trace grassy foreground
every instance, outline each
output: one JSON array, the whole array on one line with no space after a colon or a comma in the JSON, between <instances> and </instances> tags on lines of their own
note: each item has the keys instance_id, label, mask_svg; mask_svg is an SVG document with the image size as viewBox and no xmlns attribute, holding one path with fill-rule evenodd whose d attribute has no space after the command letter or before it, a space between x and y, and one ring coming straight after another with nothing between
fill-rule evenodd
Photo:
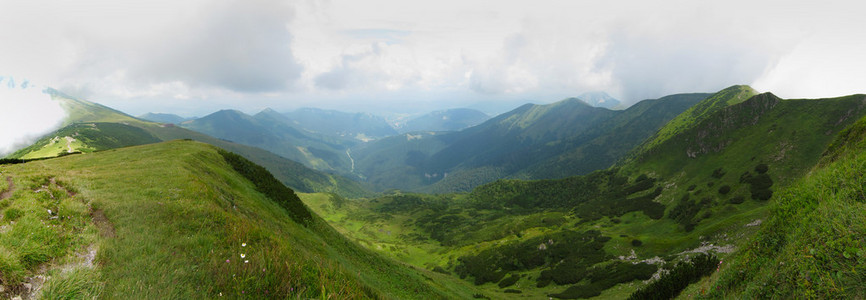
<instances>
[{"instance_id":1,"label":"grassy foreground","mask_svg":"<svg viewBox=\"0 0 866 300\"><path fill-rule=\"evenodd\" d=\"M307 227L296 223L284 208L257 190L253 183L233 170L213 146L189 141L174 141L164 143L70 156L15 165L0 166L3 182L0 192L11 188L4 178L13 178L12 195L0 201L0 272L0 278L8 295L31 293L45 297L71 295L76 298L163 298L182 299L226 297L235 298L311 298L334 299L361 298L468 298L475 292L472 287L442 274L412 268L386 259L347 240L315 215ZM43 288L34 292L33 278L44 278ZM95 260L86 257L95 251Z\"/></svg>"}]
</instances>

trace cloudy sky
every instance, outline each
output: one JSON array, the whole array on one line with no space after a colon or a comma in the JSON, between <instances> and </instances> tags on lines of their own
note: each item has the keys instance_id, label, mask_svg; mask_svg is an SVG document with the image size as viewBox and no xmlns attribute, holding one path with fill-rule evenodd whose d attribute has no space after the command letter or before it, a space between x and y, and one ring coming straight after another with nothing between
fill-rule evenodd
<instances>
[{"instance_id":1,"label":"cloudy sky","mask_svg":"<svg viewBox=\"0 0 866 300\"><path fill-rule=\"evenodd\" d=\"M415 112L453 107L477 107L496 113L525 102L547 103L589 91L605 91L627 103L682 92L712 92L734 84L744 84L785 97L827 97L866 92L866 18L858 1L522 1L388 1L146 0L0 1L0 75L20 77L137 115L146 112L171 112L186 116L200 116L221 108L236 108L250 113L269 106L284 111L300 107L316 107L355 111Z\"/></svg>"}]
</instances>

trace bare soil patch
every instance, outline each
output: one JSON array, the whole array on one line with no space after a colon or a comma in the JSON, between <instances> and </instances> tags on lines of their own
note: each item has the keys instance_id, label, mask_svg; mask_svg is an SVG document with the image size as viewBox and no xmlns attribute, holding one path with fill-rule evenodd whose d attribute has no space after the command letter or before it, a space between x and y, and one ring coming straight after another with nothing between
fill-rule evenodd
<instances>
[{"instance_id":1,"label":"bare soil patch","mask_svg":"<svg viewBox=\"0 0 866 300\"><path fill-rule=\"evenodd\" d=\"M92 220L93 218L94 223L98 229L101 236L105 238L111 238L115 237L115 230L112 223L107 219L102 210L96 210L91 213Z\"/></svg>"},{"instance_id":2,"label":"bare soil patch","mask_svg":"<svg viewBox=\"0 0 866 300\"><path fill-rule=\"evenodd\" d=\"M14 187L14 182L11 176L9 176L6 178L8 185L7 183L8 188L0 194L0 200L5 199L11 196L14 191L15 185Z\"/></svg>"}]
</instances>

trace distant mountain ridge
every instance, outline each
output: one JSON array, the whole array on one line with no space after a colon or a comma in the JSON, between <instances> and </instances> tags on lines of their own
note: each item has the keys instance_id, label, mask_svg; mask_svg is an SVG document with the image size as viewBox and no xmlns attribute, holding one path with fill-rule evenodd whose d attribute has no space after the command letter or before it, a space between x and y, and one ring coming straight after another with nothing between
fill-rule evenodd
<instances>
[{"instance_id":1,"label":"distant mountain ridge","mask_svg":"<svg viewBox=\"0 0 866 300\"><path fill-rule=\"evenodd\" d=\"M395 127L399 133L404 133L416 131L457 131L471 127L482 123L491 117L486 114L477 110L465 108L458 108L431 112L418 117L409 119L404 122L395 124Z\"/></svg>"},{"instance_id":2,"label":"distant mountain ridge","mask_svg":"<svg viewBox=\"0 0 866 300\"><path fill-rule=\"evenodd\" d=\"M291 119L271 109L266 109L252 116L236 110L222 110L198 119L182 123L182 127L190 129L219 138L247 145L261 148L301 163L313 169L347 174L351 173L351 160L346 153L347 149L359 141L352 137L321 134L298 127Z\"/></svg>"},{"instance_id":3,"label":"distant mountain ridge","mask_svg":"<svg viewBox=\"0 0 866 300\"><path fill-rule=\"evenodd\" d=\"M310 131L328 135L332 135L363 140L367 140L380 138L397 134L384 118L367 113L351 113L313 108L303 108L283 114L293 125Z\"/></svg>"},{"instance_id":4,"label":"distant mountain ridge","mask_svg":"<svg viewBox=\"0 0 866 300\"><path fill-rule=\"evenodd\" d=\"M194 118L185 118L175 114L163 113L153 113L151 112L138 116L139 119L162 123L175 124L179 124L185 121L196 119Z\"/></svg>"}]
</instances>

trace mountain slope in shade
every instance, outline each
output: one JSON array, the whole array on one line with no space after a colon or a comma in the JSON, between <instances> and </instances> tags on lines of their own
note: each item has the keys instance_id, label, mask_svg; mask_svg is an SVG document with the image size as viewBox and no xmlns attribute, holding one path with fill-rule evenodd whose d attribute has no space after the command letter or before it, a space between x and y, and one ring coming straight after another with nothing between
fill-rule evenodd
<instances>
[{"instance_id":1,"label":"mountain slope in shade","mask_svg":"<svg viewBox=\"0 0 866 300\"><path fill-rule=\"evenodd\" d=\"M593 107L575 97L547 105L524 105L512 111L495 117L481 124L458 132L442 133L414 132L374 142L354 149L358 171L376 186L413 190L442 192L467 191L474 187L497 179L510 177L527 178L553 178L582 174L608 167L670 119L710 94L682 94L647 102L622 111Z\"/></svg>"},{"instance_id":2,"label":"mountain slope in shade","mask_svg":"<svg viewBox=\"0 0 866 300\"><path fill-rule=\"evenodd\" d=\"M708 94L679 94L664 97L657 99L641 101L595 127L579 135L563 140L550 148L556 149L547 151L559 153L522 171L523 177L540 179L553 178L561 178L578 174L586 174L593 171L608 168L653 134L677 115L708 96Z\"/></svg>"},{"instance_id":3,"label":"mountain slope in shade","mask_svg":"<svg viewBox=\"0 0 866 300\"><path fill-rule=\"evenodd\" d=\"M621 102L613 97L604 92L598 91L594 92L587 92L582 94L577 97L582 100L593 106L597 107L601 107L611 109L615 109L620 106Z\"/></svg>"},{"instance_id":4,"label":"mountain slope in shade","mask_svg":"<svg viewBox=\"0 0 866 300\"><path fill-rule=\"evenodd\" d=\"M415 118L410 119L402 124L397 124L397 129L400 133L404 133L418 131L457 131L480 124L491 117L482 112L477 110L465 108L459 108L432 112Z\"/></svg>"},{"instance_id":5,"label":"mountain slope in shade","mask_svg":"<svg viewBox=\"0 0 866 300\"><path fill-rule=\"evenodd\" d=\"M313 169L349 174L351 173L351 160L346 153L347 148L359 142L351 138L325 135L308 131L291 124L284 116L268 109L252 116L236 110L222 110L198 119L182 123L180 126L219 138L242 144L261 148L301 163Z\"/></svg>"},{"instance_id":6,"label":"mountain slope in shade","mask_svg":"<svg viewBox=\"0 0 866 300\"><path fill-rule=\"evenodd\" d=\"M184 118L180 116L174 114L162 113L147 113L137 117L141 119L160 123L179 124L185 121L191 120L195 118Z\"/></svg>"}]
</instances>

